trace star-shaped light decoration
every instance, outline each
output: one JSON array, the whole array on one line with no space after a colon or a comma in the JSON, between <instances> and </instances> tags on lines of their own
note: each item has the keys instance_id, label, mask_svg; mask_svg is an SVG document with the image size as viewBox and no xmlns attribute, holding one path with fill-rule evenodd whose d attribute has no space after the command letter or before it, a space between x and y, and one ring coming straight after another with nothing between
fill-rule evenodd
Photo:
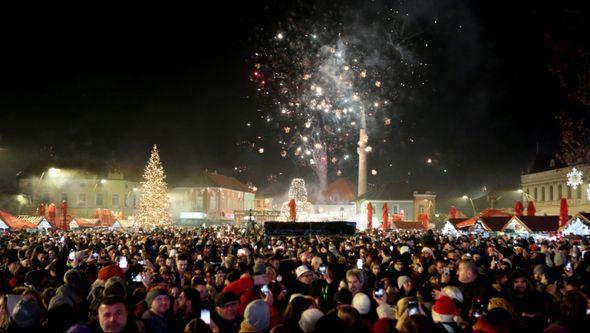
<instances>
[{"instance_id":1,"label":"star-shaped light decoration","mask_svg":"<svg viewBox=\"0 0 590 333\"><path fill-rule=\"evenodd\" d=\"M570 171L567 175L567 185L574 189L574 190L583 183L583 175L582 171L578 170L574 167L571 172Z\"/></svg>"}]
</instances>

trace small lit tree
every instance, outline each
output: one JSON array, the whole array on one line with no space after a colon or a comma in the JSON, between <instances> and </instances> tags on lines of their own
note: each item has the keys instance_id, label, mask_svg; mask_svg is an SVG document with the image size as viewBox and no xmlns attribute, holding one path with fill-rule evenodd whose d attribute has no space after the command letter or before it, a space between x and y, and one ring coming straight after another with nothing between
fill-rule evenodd
<instances>
[{"instance_id":1,"label":"small lit tree","mask_svg":"<svg viewBox=\"0 0 590 333\"><path fill-rule=\"evenodd\" d=\"M141 184L139 203L139 210L137 220L140 226L149 227L168 225L171 223L170 212L170 204L168 196L168 192L165 173L159 157L157 146L154 144L148 163L145 168L143 176L144 180Z\"/></svg>"}]
</instances>

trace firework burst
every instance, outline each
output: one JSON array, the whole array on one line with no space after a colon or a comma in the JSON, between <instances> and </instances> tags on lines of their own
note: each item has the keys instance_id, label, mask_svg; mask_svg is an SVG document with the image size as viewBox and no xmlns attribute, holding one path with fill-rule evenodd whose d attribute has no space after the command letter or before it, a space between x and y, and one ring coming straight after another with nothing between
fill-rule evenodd
<instances>
[{"instance_id":1,"label":"firework burst","mask_svg":"<svg viewBox=\"0 0 590 333\"><path fill-rule=\"evenodd\" d=\"M329 172L339 175L353 162L349 158L357 147L362 115L366 116L366 124L369 135L366 151L370 153L373 148L370 143L377 138L376 132L383 134L391 130L395 117L395 104L398 96L406 90L414 88L416 80L424 64L414 58L409 51L409 47L419 34L408 34L409 29L404 24L404 13L392 8L382 7L348 17L350 9L338 7L331 11L306 16L302 20L296 13L272 35L264 35L261 49L253 55L253 67L250 78L266 105L261 111L259 119L268 128L272 128L273 142L279 142L280 157L291 158L299 164L309 166L314 171L321 186L325 185Z\"/></svg>"}]
</instances>

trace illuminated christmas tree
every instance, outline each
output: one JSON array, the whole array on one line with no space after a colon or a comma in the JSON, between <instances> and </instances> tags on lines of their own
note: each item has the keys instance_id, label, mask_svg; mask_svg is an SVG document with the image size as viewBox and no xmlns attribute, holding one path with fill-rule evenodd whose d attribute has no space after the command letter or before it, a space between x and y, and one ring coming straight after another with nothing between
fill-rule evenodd
<instances>
[{"instance_id":1,"label":"illuminated christmas tree","mask_svg":"<svg viewBox=\"0 0 590 333\"><path fill-rule=\"evenodd\" d=\"M139 210L137 219L139 226L148 227L167 225L171 224L170 211L170 203L168 197L168 192L165 173L159 157L157 146L154 144L148 163L145 168L143 176L144 180L141 184L139 203Z\"/></svg>"},{"instance_id":2,"label":"illuminated christmas tree","mask_svg":"<svg viewBox=\"0 0 590 333\"><path fill-rule=\"evenodd\" d=\"M313 214L314 210L312 205L308 202L306 185L304 180L299 178L293 179L289 190L288 195L289 200L294 198L296 205L296 211L297 221L306 221L314 218L309 215ZM290 221L289 206L289 202L288 201L282 204L281 210L281 214L282 220L286 221Z\"/></svg>"},{"instance_id":3,"label":"illuminated christmas tree","mask_svg":"<svg viewBox=\"0 0 590 333\"><path fill-rule=\"evenodd\" d=\"M290 187L288 195L289 199L295 199L296 203L298 203L298 204L307 202L307 192L304 179L296 178L292 180L291 187Z\"/></svg>"}]
</instances>

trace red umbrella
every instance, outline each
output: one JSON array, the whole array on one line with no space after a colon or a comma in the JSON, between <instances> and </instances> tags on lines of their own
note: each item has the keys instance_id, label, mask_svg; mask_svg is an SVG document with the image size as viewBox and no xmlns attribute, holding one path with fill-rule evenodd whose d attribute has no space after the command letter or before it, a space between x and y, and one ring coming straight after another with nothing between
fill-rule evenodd
<instances>
[{"instance_id":1,"label":"red umbrella","mask_svg":"<svg viewBox=\"0 0 590 333\"><path fill-rule=\"evenodd\" d=\"M371 230L372 228L373 209L373 207L371 203L369 202L367 205L367 221L368 219L367 225L367 229Z\"/></svg>"},{"instance_id":2,"label":"red umbrella","mask_svg":"<svg viewBox=\"0 0 590 333\"><path fill-rule=\"evenodd\" d=\"M110 222L110 214L109 210L105 208L102 212L102 218L101 222L104 223L102 224Z\"/></svg>"},{"instance_id":3,"label":"red umbrella","mask_svg":"<svg viewBox=\"0 0 590 333\"><path fill-rule=\"evenodd\" d=\"M42 203L39 205L38 212L38 216L45 216L45 205L46 204Z\"/></svg>"},{"instance_id":4,"label":"red umbrella","mask_svg":"<svg viewBox=\"0 0 590 333\"><path fill-rule=\"evenodd\" d=\"M565 198L561 198L560 205L560 215L559 219L560 223L560 227L564 225L567 221L569 218L568 212L568 208L567 199Z\"/></svg>"},{"instance_id":5,"label":"red umbrella","mask_svg":"<svg viewBox=\"0 0 590 333\"><path fill-rule=\"evenodd\" d=\"M382 216L383 220L382 227L384 229L389 229L388 211L388 207L387 203L384 203L382 207Z\"/></svg>"},{"instance_id":6,"label":"red umbrella","mask_svg":"<svg viewBox=\"0 0 590 333\"><path fill-rule=\"evenodd\" d=\"M452 219L453 217L453 219L457 217L457 208L453 206L451 206L450 211L450 215Z\"/></svg>"},{"instance_id":7,"label":"red umbrella","mask_svg":"<svg viewBox=\"0 0 590 333\"><path fill-rule=\"evenodd\" d=\"M67 208L67 203L64 199L61 204L62 217L59 219L61 220L60 229L65 230L67 230L67 212L68 206Z\"/></svg>"},{"instance_id":8,"label":"red umbrella","mask_svg":"<svg viewBox=\"0 0 590 333\"><path fill-rule=\"evenodd\" d=\"M524 207L521 201L516 201L514 211L515 209L515 215L520 216L522 216L523 215Z\"/></svg>"},{"instance_id":9,"label":"red umbrella","mask_svg":"<svg viewBox=\"0 0 590 333\"><path fill-rule=\"evenodd\" d=\"M529 201L528 203L527 210L527 215L530 216L535 216L536 210L535 206L533 201Z\"/></svg>"},{"instance_id":10,"label":"red umbrella","mask_svg":"<svg viewBox=\"0 0 590 333\"><path fill-rule=\"evenodd\" d=\"M424 213L420 213L418 217L418 221L422 224L423 227L426 231L428 228L429 222L429 218L428 214Z\"/></svg>"},{"instance_id":11,"label":"red umbrella","mask_svg":"<svg viewBox=\"0 0 590 333\"><path fill-rule=\"evenodd\" d=\"M56 212L56 208L55 204L52 203L48 205L47 210L48 218L49 222L53 225L55 225Z\"/></svg>"},{"instance_id":12,"label":"red umbrella","mask_svg":"<svg viewBox=\"0 0 590 333\"><path fill-rule=\"evenodd\" d=\"M295 222L296 220L296 204L295 199L290 199L289 203L288 201L289 211L289 220Z\"/></svg>"}]
</instances>

